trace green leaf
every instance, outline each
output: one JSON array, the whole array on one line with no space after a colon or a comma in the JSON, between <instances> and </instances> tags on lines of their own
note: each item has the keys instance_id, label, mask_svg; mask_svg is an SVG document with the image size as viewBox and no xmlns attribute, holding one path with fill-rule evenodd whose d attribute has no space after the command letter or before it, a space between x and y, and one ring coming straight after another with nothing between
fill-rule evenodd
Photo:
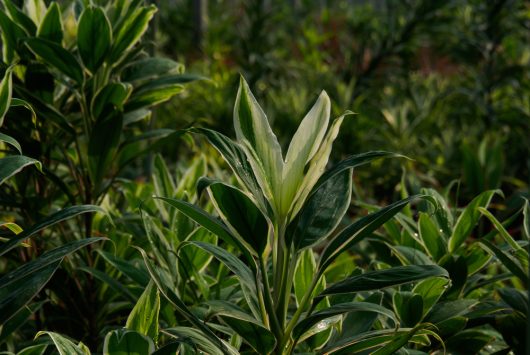
<instances>
[{"instance_id":1,"label":"green leaf","mask_svg":"<svg viewBox=\"0 0 530 355\"><path fill-rule=\"evenodd\" d=\"M528 270L522 267L514 257L496 246L492 243L484 239L479 240L480 245L487 251L496 256L506 268L525 283L528 282L529 278L527 272Z\"/></svg>"},{"instance_id":2,"label":"green leaf","mask_svg":"<svg viewBox=\"0 0 530 355\"><path fill-rule=\"evenodd\" d=\"M342 303L333 305L330 307L315 313L304 319L298 322L293 331L293 338L297 339L312 327L320 322L325 322L325 320L337 315L339 315L354 311L359 311L375 313L383 315L391 319L396 323L396 318L392 312L386 308L374 303L366 302L349 302L347 303Z\"/></svg>"},{"instance_id":3,"label":"green leaf","mask_svg":"<svg viewBox=\"0 0 530 355\"><path fill-rule=\"evenodd\" d=\"M84 74L81 66L75 57L65 49L56 43L51 41L39 38L31 38L26 40L27 45L33 53L42 58L46 63L55 68L70 78L74 80L79 84L82 84L84 80Z\"/></svg>"},{"instance_id":4,"label":"green leaf","mask_svg":"<svg viewBox=\"0 0 530 355\"><path fill-rule=\"evenodd\" d=\"M127 329L134 330L154 340L156 344L158 337L158 320L160 308L160 301L159 292L155 284L151 281L130 313L125 326Z\"/></svg>"},{"instance_id":5,"label":"green leaf","mask_svg":"<svg viewBox=\"0 0 530 355\"><path fill-rule=\"evenodd\" d=\"M152 353L156 350L152 339L135 331L123 329L118 329L108 333L105 337L103 348L103 355L147 355Z\"/></svg>"},{"instance_id":6,"label":"green leaf","mask_svg":"<svg viewBox=\"0 0 530 355\"><path fill-rule=\"evenodd\" d=\"M9 108L11 103L12 93L12 71L13 67L8 67L5 71L4 75L0 83L0 128L3 124L4 118Z\"/></svg>"},{"instance_id":7,"label":"green leaf","mask_svg":"<svg viewBox=\"0 0 530 355\"><path fill-rule=\"evenodd\" d=\"M83 343L76 344L64 336L60 334L52 332L46 331L41 331L36 334L35 338L45 335L49 336L52 340L56 348L60 355L90 355L90 352Z\"/></svg>"},{"instance_id":8,"label":"green leaf","mask_svg":"<svg viewBox=\"0 0 530 355\"><path fill-rule=\"evenodd\" d=\"M206 354L215 355L226 355L226 353L217 343L213 342L207 337L198 330L193 328L185 327L173 327L168 329L164 329L162 332L180 341L187 343L191 342L196 352L202 351ZM227 354L232 354L235 352L231 351Z\"/></svg>"},{"instance_id":9,"label":"green leaf","mask_svg":"<svg viewBox=\"0 0 530 355\"><path fill-rule=\"evenodd\" d=\"M84 213L97 212L104 212L104 210L100 207L92 205L81 205L77 206L71 206L54 213L41 221L20 233L16 238L12 238L7 242L1 245L0 246L0 257L14 248L26 239L46 228L65 220Z\"/></svg>"},{"instance_id":10,"label":"green leaf","mask_svg":"<svg viewBox=\"0 0 530 355\"><path fill-rule=\"evenodd\" d=\"M146 83L136 88L126 106L126 110L129 111L152 106L166 101L170 99L175 95L181 92L184 88L183 84L203 78L192 74L178 74L176 75L171 75L158 78L147 81Z\"/></svg>"},{"instance_id":11,"label":"green leaf","mask_svg":"<svg viewBox=\"0 0 530 355\"><path fill-rule=\"evenodd\" d=\"M9 144L15 148L19 153L20 154L22 154L22 150L20 144L13 138L12 137L2 133L0 133L0 141L5 142Z\"/></svg>"},{"instance_id":12,"label":"green leaf","mask_svg":"<svg viewBox=\"0 0 530 355\"><path fill-rule=\"evenodd\" d=\"M267 245L269 229L269 224L261 212L245 194L239 190L231 186L215 181L202 178L199 182L202 186L206 183L216 209L227 225L231 228L247 243L249 244L258 255L262 255Z\"/></svg>"},{"instance_id":13,"label":"green leaf","mask_svg":"<svg viewBox=\"0 0 530 355\"><path fill-rule=\"evenodd\" d=\"M268 354L272 352L276 344L276 340L273 334L262 324L243 310L235 305L224 301L209 301L205 303L210 309L211 314L218 316L231 328L242 337L244 341L248 343L253 349L259 353Z\"/></svg>"},{"instance_id":14,"label":"green leaf","mask_svg":"<svg viewBox=\"0 0 530 355\"><path fill-rule=\"evenodd\" d=\"M234 255L228 252L222 248L212 244L194 240L186 241L181 244L181 249L187 245L193 245L203 250L212 255L220 262L224 265L237 276L246 300L253 313L259 314L259 308L257 299L256 278L252 270Z\"/></svg>"},{"instance_id":15,"label":"green leaf","mask_svg":"<svg viewBox=\"0 0 530 355\"><path fill-rule=\"evenodd\" d=\"M103 240L103 238L90 238L68 243L62 246L46 252L40 257L17 268L3 275L0 279L0 325L8 320L13 316L33 298L45 285L58 267L63 258L81 248L98 241Z\"/></svg>"},{"instance_id":16,"label":"green leaf","mask_svg":"<svg viewBox=\"0 0 530 355\"><path fill-rule=\"evenodd\" d=\"M469 236L482 214L478 211L478 207L487 207L495 193L502 194L499 190L490 190L482 193L473 199L461 214L456 223L452 234L449 240L448 248L450 252L453 252L459 248Z\"/></svg>"},{"instance_id":17,"label":"green leaf","mask_svg":"<svg viewBox=\"0 0 530 355\"><path fill-rule=\"evenodd\" d=\"M426 198L426 196L419 195L415 195L396 202L364 217L355 222L341 231L332 239L323 252L319 264L318 273L322 274L326 269L340 253L347 250L352 246L364 238L372 234L378 228L388 221L411 201L418 198Z\"/></svg>"},{"instance_id":18,"label":"green leaf","mask_svg":"<svg viewBox=\"0 0 530 355\"><path fill-rule=\"evenodd\" d=\"M88 164L91 181L98 190L102 185L102 181L110 172L118 150L123 127L123 116L120 111L114 110L107 116L100 117L93 127L88 144Z\"/></svg>"},{"instance_id":19,"label":"green leaf","mask_svg":"<svg viewBox=\"0 0 530 355\"><path fill-rule=\"evenodd\" d=\"M404 292L395 292L393 296L393 302L394 308L400 319L403 325L408 327L412 327L416 325L420 322L423 317L423 299L421 295L410 292L402 291Z\"/></svg>"},{"instance_id":20,"label":"green leaf","mask_svg":"<svg viewBox=\"0 0 530 355\"><path fill-rule=\"evenodd\" d=\"M300 250L314 245L328 237L336 228L345 214L349 206L351 198L352 180L352 171L347 169L326 181L316 192L312 194L288 230L288 235L287 244L291 237L295 250ZM291 233L290 229L294 229Z\"/></svg>"},{"instance_id":21,"label":"green leaf","mask_svg":"<svg viewBox=\"0 0 530 355\"><path fill-rule=\"evenodd\" d=\"M316 263L314 254L311 249L306 249L300 253L297 263L295 271L293 283L294 283L295 297L298 307L304 296L309 289L314 277L316 269ZM313 290L313 295L315 292Z\"/></svg>"},{"instance_id":22,"label":"green leaf","mask_svg":"<svg viewBox=\"0 0 530 355\"><path fill-rule=\"evenodd\" d=\"M39 26L37 33L37 37L51 41L61 45L63 37L63 28L61 16L61 11L59 6L56 2L52 2L48 8L47 12Z\"/></svg>"},{"instance_id":23,"label":"green leaf","mask_svg":"<svg viewBox=\"0 0 530 355\"><path fill-rule=\"evenodd\" d=\"M525 252L524 248L519 245L513 238L499 221L486 209L482 207L477 207L478 211L487 218L488 218L495 228L499 233L499 234L504 240L513 250ZM528 258L526 258L526 264L528 264Z\"/></svg>"},{"instance_id":24,"label":"green leaf","mask_svg":"<svg viewBox=\"0 0 530 355\"><path fill-rule=\"evenodd\" d=\"M20 155L10 155L0 159L0 185L6 181L6 180L19 172L24 168L30 165L36 165L39 170L43 169L42 168L41 163L35 159Z\"/></svg>"},{"instance_id":25,"label":"green leaf","mask_svg":"<svg viewBox=\"0 0 530 355\"><path fill-rule=\"evenodd\" d=\"M48 344L38 344L40 345L35 345L27 347L21 350L16 354L18 355L44 355L46 350L48 346Z\"/></svg>"},{"instance_id":26,"label":"green leaf","mask_svg":"<svg viewBox=\"0 0 530 355\"><path fill-rule=\"evenodd\" d=\"M275 208L277 213L282 213L287 211L280 211L280 202L282 177L284 165L281 148L276 137L272 131L265 114L257 102L245 80L241 77L234 110L234 125L237 139L243 145L244 149L248 150L247 157L251 165L255 176L259 184L270 201L274 201Z\"/></svg>"},{"instance_id":27,"label":"green leaf","mask_svg":"<svg viewBox=\"0 0 530 355\"><path fill-rule=\"evenodd\" d=\"M230 167L243 186L244 186L251 192L253 197L255 198L259 208L267 215L271 215L269 212L270 207L264 197L261 189L255 177L251 166L247 159L243 149L239 145L220 133L204 128L193 128L189 131L204 135L207 139L218 151Z\"/></svg>"},{"instance_id":28,"label":"green leaf","mask_svg":"<svg viewBox=\"0 0 530 355\"><path fill-rule=\"evenodd\" d=\"M348 278L329 287L317 296L314 300L317 302L326 296L340 294L374 290L391 287L422 280L431 277L443 277L448 278L449 276L446 270L436 265L408 265L379 270L366 272L366 273Z\"/></svg>"},{"instance_id":29,"label":"green leaf","mask_svg":"<svg viewBox=\"0 0 530 355\"><path fill-rule=\"evenodd\" d=\"M427 315L427 314L438 301L442 296L448 287L449 283L449 279L445 278L436 277L420 281L412 290L415 294L421 295L423 302L423 316Z\"/></svg>"},{"instance_id":30,"label":"green leaf","mask_svg":"<svg viewBox=\"0 0 530 355\"><path fill-rule=\"evenodd\" d=\"M88 6L82 13L79 20L77 35L77 44L80 56L86 68L93 74L97 71L104 61L106 56L110 49L112 42L112 30L111 25L104 11L99 7Z\"/></svg>"},{"instance_id":31,"label":"green leaf","mask_svg":"<svg viewBox=\"0 0 530 355\"><path fill-rule=\"evenodd\" d=\"M99 270L95 268L87 267L78 267L78 269L89 274L95 278L106 284L111 288L117 292L122 293L124 297L128 299L131 303L135 303L137 300L137 296L134 295L129 289L113 278L107 273Z\"/></svg>"},{"instance_id":32,"label":"green leaf","mask_svg":"<svg viewBox=\"0 0 530 355\"><path fill-rule=\"evenodd\" d=\"M526 198L525 201L523 209L523 234L524 238L528 241L530 241L530 206L529 202Z\"/></svg>"},{"instance_id":33,"label":"green leaf","mask_svg":"<svg viewBox=\"0 0 530 355\"><path fill-rule=\"evenodd\" d=\"M121 76L122 80L126 82L142 81L145 80L152 79L173 74L181 74L184 69L183 65L168 58L150 57L133 62L125 68Z\"/></svg>"},{"instance_id":34,"label":"green leaf","mask_svg":"<svg viewBox=\"0 0 530 355\"><path fill-rule=\"evenodd\" d=\"M9 16L13 21L15 23L22 27L29 36L33 36L36 34L37 28L33 20L29 17L17 7L13 3L11 0L2 0L3 4L6 9Z\"/></svg>"},{"instance_id":35,"label":"green leaf","mask_svg":"<svg viewBox=\"0 0 530 355\"><path fill-rule=\"evenodd\" d=\"M303 179L305 166L312 158L318 150L326 132L329 122L331 104L328 95L323 91L312 108L307 114L300 124L290 143L286 156L282 179L281 193L282 199L282 210L287 210L290 208L286 204L291 203Z\"/></svg>"},{"instance_id":36,"label":"green leaf","mask_svg":"<svg viewBox=\"0 0 530 355\"><path fill-rule=\"evenodd\" d=\"M446 253L446 249L445 244L436 225L426 213L420 213L420 215L418 223L419 235L427 252L433 259L433 260L437 261Z\"/></svg>"},{"instance_id":37,"label":"green leaf","mask_svg":"<svg viewBox=\"0 0 530 355\"><path fill-rule=\"evenodd\" d=\"M4 12L5 11L0 10L0 25L2 40L2 47L3 61L7 64L13 63L18 47L19 40L20 40L26 37L24 30L15 22L10 19Z\"/></svg>"},{"instance_id":38,"label":"green leaf","mask_svg":"<svg viewBox=\"0 0 530 355\"><path fill-rule=\"evenodd\" d=\"M137 248L141 253L150 275L157 286L161 294L176 308L178 312L196 328L201 334L204 337L211 343L220 349L225 349L226 345L210 330L205 323L194 315L176 294L173 290L173 285L167 286L162 280L161 276L152 263L143 249Z\"/></svg>"},{"instance_id":39,"label":"green leaf","mask_svg":"<svg viewBox=\"0 0 530 355\"><path fill-rule=\"evenodd\" d=\"M143 6L137 9L125 18L118 28L115 28L113 45L111 49L108 62L114 65L120 62L120 59L124 57L127 53L139 40L147 29L150 21L156 11L156 7L153 5L148 6Z\"/></svg>"},{"instance_id":40,"label":"green leaf","mask_svg":"<svg viewBox=\"0 0 530 355\"><path fill-rule=\"evenodd\" d=\"M122 83L109 83L104 87L96 94L92 100L91 105L91 109L93 117L97 119L101 116L105 109L109 109L114 110L114 109L123 110L123 106L125 102L128 98L132 91L132 87L130 84Z\"/></svg>"},{"instance_id":41,"label":"green leaf","mask_svg":"<svg viewBox=\"0 0 530 355\"><path fill-rule=\"evenodd\" d=\"M245 256L248 261L253 260L248 250L239 240L234 237L223 223L203 210L187 202L180 200L161 197L155 197L176 208L181 212L200 225L216 235L227 243L239 249Z\"/></svg>"}]
</instances>

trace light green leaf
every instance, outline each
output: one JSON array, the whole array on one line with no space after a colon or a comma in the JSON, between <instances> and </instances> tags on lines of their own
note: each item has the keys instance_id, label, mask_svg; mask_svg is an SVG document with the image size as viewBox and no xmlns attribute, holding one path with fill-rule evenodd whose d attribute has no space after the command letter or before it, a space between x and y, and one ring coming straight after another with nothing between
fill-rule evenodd
<instances>
[{"instance_id":1,"label":"light green leaf","mask_svg":"<svg viewBox=\"0 0 530 355\"><path fill-rule=\"evenodd\" d=\"M425 213L420 213L420 215L418 223L419 235L427 252L434 259L432 260L438 261L446 253L445 244L439 231L435 223L431 220L430 216Z\"/></svg>"},{"instance_id":2,"label":"light green leaf","mask_svg":"<svg viewBox=\"0 0 530 355\"><path fill-rule=\"evenodd\" d=\"M13 138L12 137L2 133L0 133L0 141L5 142L9 144L15 148L19 153L20 154L22 154L22 150L20 144Z\"/></svg>"},{"instance_id":3,"label":"light green leaf","mask_svg":"<svg viewBox=\"0 0 530 355\"><path fill-rule=\"evenodd\" d=\"M61 45L63 37L63 26L61 16L61 10L59 6L56 2L52 2L49 7L43 19L38 28L37 37L51 41Z\"/></svg>"},{"instance_id":4,"label":"light green leaf","mask_svg":"<svg viewBox=\"0 0 530 355\"><path fill-rule=\"evenodd\" d=\"M51 41L39 38L31 38L26 40L27 45L33 53L42 58L46 63L55 68L70 78L74 80L79 84L83 84L84 78L83 71L81 66L75 57L65 49L56 43Z\"/></svg>"},{"instance_id":5,"label":"light green leaf","mask_svg":"<svg viewBox=\"0 0 530 355\"><path fill-rule=\"evenodd\" d=\"M266 116L253 95L245 80L241 77L234 110L234 125L237 139L243 146L247 150L246 154L256 178L264 192L270 201L274 201L274 205L277 213L281 213L280 209L281 203L281 187L284 164L280 145L269 124Z\"/></svg>"},{"instance_id":6,"label":"light green leaf","mask_svg":"<svg viewBox=\"0 0 530 355\"><path fill-rule=\"evenodd\" d=\"M2 48L3 60L6 64L10 64L14 62L16 54L18 48L18 44L19 40L23 39L26 35L24 31L17 23L12 20L0 9L0 25L2 40Z\"/></svg>"},{"instance_id":7,"label":"light green leaf","mask_svg":"<svg viewBox=\"0 0 530 355\"><path fill-rule=\"evenodd\" d=\"M46 13L47 7L44 0L24 0L24 11L32 20L36 25L40 24L44 17Z\"/></svg>"},{"instance_id":8,"label":"light green leaf","mask_svg":"<svg viewBox=\"0 0 530 355\"><path fill-rule=\"evenodd\" d=\"M10 155L0 159L0 184L4 183L6 180L22 170L24 168L30 165L36 165L39 170L43 169L42 168L41 163L35 159L20 155Z\"/></svg>"},{"instance_id":9,"label":"light green leaf","mask_svg":"<svg viewBox=\"0 0 530 355\"><path fill-rule=\"evenodd\" d=\"M470 234L480 218L481 214L478 210L478 207L487 207L495 194L502 194L501 190L489 190L482 193L473 199L461 214L456 223L452 234L449 240L448 248L450 252L453 252L459 248L470 235Z\"/></svg>"},{"instance_id":10,"label":"light green leaf","mask_svg":"<svg viewBox=\"0 0 530 355\"><path fill-rule=\"evenodd\" d=\"M125 326L127 329L134 330L152 339L153 339L156 344L158 337L158 320L160 308L160 299L159 292L155 284L151 281L130 313Z\"/></svg>"},{"instance_id":11,"label":"light green leaf","mask_svg":"<svg viewBox=\"0 0 530 355\"><path fill-rule=\"evenodd\" d=\"M152 339L135 331L123 329L118 329L108 333L105 337L103 348L103 355L149 355L155 351L155 347Z\"/></svg>"},{"instance_id":12,"label":"light green leaf","mask_svg":"<svg viewBox=\"0 0 530 355\"><path fill-rule=\"evenodd\" d=\"M435 277L420 281L411 291L422 296L423 302L423 316L427 315L427 314L438 301L444 293L448 288L449 284L449 279L441 277Z\"/></svg>"},{"instance_id":13,"label":"light green leaf","mask_svg":"<svg viewBox=\"0 0 530 355\"><path fill-rule=\"evenodd\" d=\"M77 35L77 44L80 56L86 68L93 74L97 71L104 61L106 56L110 49L112 42L112 31L110 23L105 13L101 8L89 6L82 13L79 20Z\"/></svg>"},{"instance_id":14,"label":"light green leaf","mask_svg":"<svg viewBox=\"0 0 530 355\"><path fill-rule=\"evenodd\" d=\"M41 331L36 334L35 338L45 335L49 336L52 340L56 348L60 355L90 355L90 352L83 343L76 344L69 339L62 335L57 333L46 331Z\"/></svg>"},{"instance_id":15,"label":"light green leaf","mask_svg":"<svg viewBox=\"0 0 530 355\"><path fill-rule=\"evenodd\" d=\"M191 342L197 350L204 352L205 354L216 355L227 355L220 346L212 341L198 330L193 328L185 327L173 327L168 329L164 329L163 332L173 338L177 338L177 341L182 341L187 343Z\"/></svg>"},{"instance_id":16,"label":"light green leaf","mask_svg":"<svg viewBox=\"0 0 530 355\"><path fill-rule=\"evenodd\" d=\"M307 114L300 124L291 141L286 155L284 169L282 173L282 210L288 210L293 199L303 179L305 166L315 154L320 146L326 132L329 122L331 104L328 95L323 91L312 108Z\"/></svg>"},{"instance_id":17,"label":"light green leaf","mask_svg":"<svg viewBox=\"0 0 530 355\"><path fill-rule=\"evenodd\" d=\"M4 118L9 108L11 103L12 93L12 71L13 67L8 67L5 71L4 75L0 83L0 128L3 124Z\"/></svg>"},{"instance_id":18,"label":"light green leaf","mask_svg":"<svg viewBox=\"0 0 530 355\"><path fill-rule=\"evenodd\" d=\"M147 29L149 22L157 10L153 4L149 6L143 6L138 8L126 17L121 23L119 27L115 29L113 45L111 49L108 62L116 65L139 40Z\"/></svg>"}]
</instances>

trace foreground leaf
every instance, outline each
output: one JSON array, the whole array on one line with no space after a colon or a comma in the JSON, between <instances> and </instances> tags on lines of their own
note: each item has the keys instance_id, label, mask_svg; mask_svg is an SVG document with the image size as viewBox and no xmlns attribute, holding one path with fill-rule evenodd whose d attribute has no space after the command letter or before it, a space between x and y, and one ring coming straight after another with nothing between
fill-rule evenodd
<instances>
[{"instance_id":1,"label":"foreground leaf","mask_svg":"<svg viewBox=\"0 0 530 355\"><path fill-rule=\"evenodd\" d=\"M60 334L52 332L46 331L41 331L36 334L35 338L45 335L49 336L52 340L56 348L60 355L90 355L90 352L86 346L82 343L76 344L67 338Z\"/></svg>"},{"instance_id":2,"label":"foreground leaf","mask_svg":"<svg viewBox=\"0 0 530 355\"><path fill-rule=\"evenodd\" d=\"M153 281L151 281L130 313L125 326L128 329L136 331L154 340L156 344L158 337L158 322L160 307L160 299L159 292Z\"/></svg>"},{"instance_id":3,"label":"foreground leaf","mask_svg":"<svg viewBox=\"0 0 530 355\"><path fill-rule=\"evenodd\" d=\"M41 170L42 166L38 160L24 156L20 155L10 155L0 159L0 184L4 183L8 179L19 172L26 167L32 165L36 165L39 170Z\"/></svg>"},{"instance_id":4,"label":"foreground leaf","mask_svg":"<svg viewBox=\"0 0 530 355\"><path fill-rule=\"evenodd\" d=\"M149 355L155 351L155 347L153 342L150 338L135 331L123 329L117 329L106 334L103 347L103 355Z\"/></svg>"}]
</instances>

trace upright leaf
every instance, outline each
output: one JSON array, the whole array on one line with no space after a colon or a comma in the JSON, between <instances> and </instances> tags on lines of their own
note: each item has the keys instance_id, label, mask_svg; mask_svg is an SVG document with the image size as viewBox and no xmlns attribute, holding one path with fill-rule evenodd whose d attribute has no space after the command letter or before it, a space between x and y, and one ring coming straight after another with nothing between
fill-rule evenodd
<instances>
[{"instance_id":1,"label":"upright leaf","mask_svg":"<svg viewBox=\"0 0 530 355\"><path fill-rule=\"evenodd\" d=\"M266 196L275 201L275 206L278 213L280 205L280 189L282 178L284 164L280 145L269 124L266 116L253 95L245 80L241 77L239 88L234 109L234 125L237 138L245 148L251 150L247 154L247 158L251 164L255 175Z\"/></svg>"},{"instance_id":2,"label":"upright leaf","mask_svg":"<svg viewBox=\"0 0 530 355\"><path fill-rule=\"evenodd\" d=\"M33 20L17 7L13 3L11 0L2 0L3 3L9 16L12 20L23 28L29 36L33 36L36 34L37 28Z\"/></svg>"},{"instance_id":3,"label":"upright leaf","mask_svg":"<svg viewBox=\"0 0 530 355\"><path fill-rule=\"evenodd\" d=\"M62 41L63 37L63 28L61 16L61 11L59 6L57 2L52 2L47 11L43 19L38 28L37 35L38 38L42 38L56 43L60 45Z\"/></svg>"},{"instance_id":4,"label":"upright leaf","mask_svg":"<svg viewBox=\"0 0 530 355\"><path fill-rule=\"evenodd\" d=\"M77 38L77 44L80 55L84 65L90 72L94 74L104 61L106 56L110 49L112 42L112 31L110 23L104 11L99 7L88 6L82 13L79 19Z\"/></svg>"},{"instance_id":5,"label":"upright leaf","mask_svg":"<svg viewBox=\"0 0 530 355\"><path fill-rule=\"evenodd\" d=\"M108 333L105 337L103 348L103 355L147 355L152 353L156 350L153 341L149 337L145 336L138 332L124 329L118 329Z\"/></svg>"},{"instance_id":6,"label":"upright leaf","mask_svg":"<svg viewBox=\"0 0 530 355\"><path fill-rule=\"evenodd\" d=\"M9 108L11 103L12 93L12 67L8 67L5 71L4 75L0 83L0 128L3 124L4 118Z\"/></svg>"},{"instance_id":7,"label":"upright leaf","mask_svg":"<svg viewBox=\"0 0 530 355\"><path fill-rule=\"evenodd\" d=\"M449 240L448 248L450 252L453 252L459 248L470 234L477 223L481 215L477 207L487 207L489 204L492 198L496 193L500 194L500 190L490 190L482 193L473 199L461 214L456 223L452 234Z\"/></svg>"},{"instance_id":8,"label":"upright leaf","mask_svg":"<svg viewBox=\"0 0 530 355\"><path fill-rule=\"evenodd\" d=\"M8 64L13 63L18 47L18 42L26 36L24 31L17 23L12 20L0 9L0 25L2 40L2 47L3 61Z\"/></svg>"},{"instance_id":9,"label":"upright leaf","mask_svg":"<svg viewBox=\"0 0 530 355\"><path fill-rule=\"evenodd\" d=\"M153 281L151 281L146 288L128 317L125 328L136 331L154 340L156 344L158 337L158 322L160 307L160 300L159 291Z\"/></svg>"}]
</instances>

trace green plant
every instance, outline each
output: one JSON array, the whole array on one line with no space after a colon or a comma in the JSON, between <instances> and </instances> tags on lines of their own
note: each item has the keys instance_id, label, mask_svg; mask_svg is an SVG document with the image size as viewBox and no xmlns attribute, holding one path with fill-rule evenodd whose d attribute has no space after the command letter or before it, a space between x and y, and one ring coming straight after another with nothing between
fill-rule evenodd
<instances>
[{"instance_id":1,"label":"green plant","mask_svg":"<svg viewBox=\"0 0 530 355\"><path fill-rule=\"evenodd\" d=\"M335 295L352 294L409 283L431 277L447 277L446 271L434 265L377 270L349 277L327 287L325 272L339 255L370 234L400 211L413 197L397 202L363 218L343 229L335 231L350 203L352 168L392 154L384 152L372 152L352 156L324 172L331 149L345 115L337 118L328 129L330 105L327 95L323 92L294 135L285 158L264 114L251 93L245 81L241 80L234 111L234 121L237 143L214 131L196 128L191 130L205 136L229 164L238 180L238 187L220 181L203 178L198 185L199 191L207 190L221 220L194 205L182 200L158 197L219 237L224 242L218 245L193 239L180 245L180 253L185 248L198 248L209 253L238 277L238 285L231 285L232 292L220 292L221 298L207 300L197 308L205 312L206 324L181 299L175 287L142 251L151 276L162 293L194 328L168 328L164 333L178 337L187 332L201 332L192 338L196 346L204 351L213 344L221 353L234 351L211 330L217 329L231 336L230 345L245 343L242 349L251 349L263 353L292 353L297 345L307 338L341 323L341 315L354 311L382 314L389 329L371 333L349 335L335 343L328 343L329 334L318 342L316 347L336 351L347 351L370 343L382 353L390 353L404 345L414 336L424 337L432 333L426 325L411 329L392 330L398 325L392 312L379 305L349 296L346 302L334 303ZM313 249L330 235L330 239L320 256Z\"/></svg>"}]
</instances>

